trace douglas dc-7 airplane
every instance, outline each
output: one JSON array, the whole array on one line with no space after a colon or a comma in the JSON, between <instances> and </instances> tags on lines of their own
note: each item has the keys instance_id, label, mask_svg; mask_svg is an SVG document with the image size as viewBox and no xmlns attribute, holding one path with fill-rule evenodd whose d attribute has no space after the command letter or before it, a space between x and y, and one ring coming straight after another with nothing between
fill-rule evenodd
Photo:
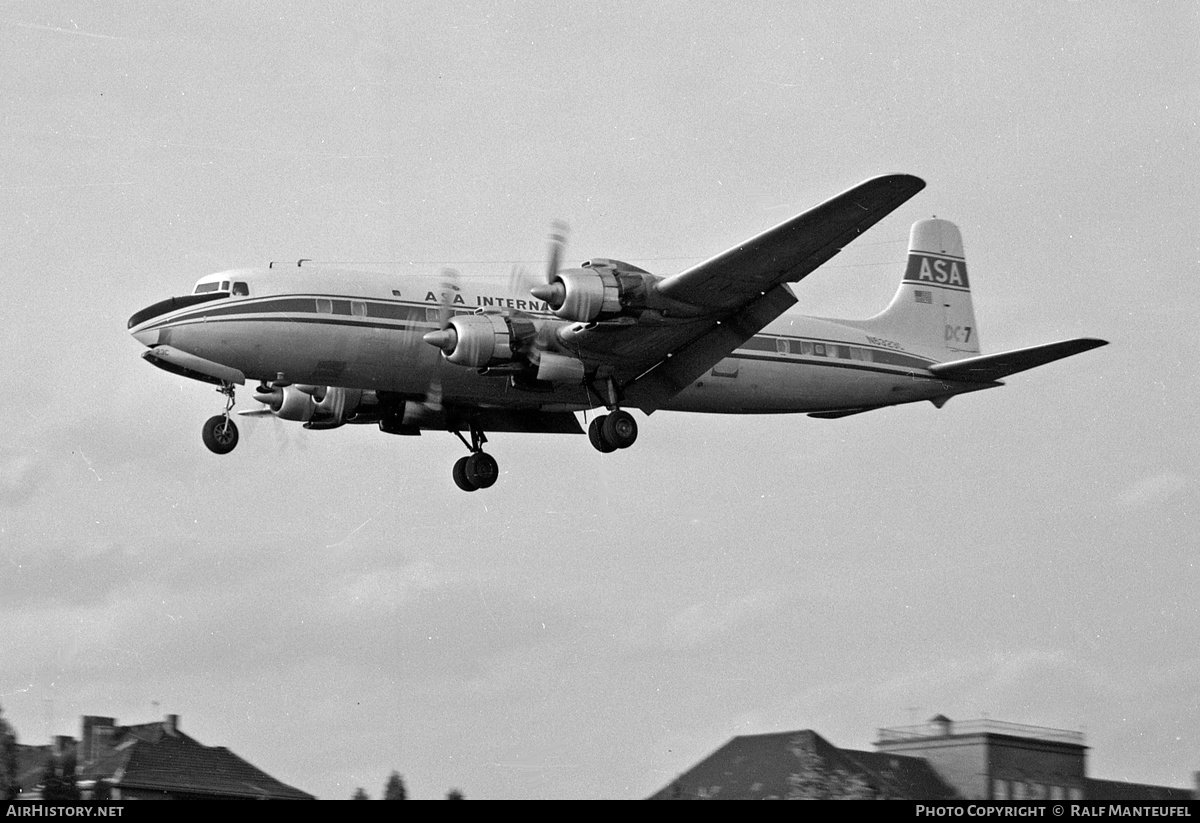
<instances>
[{"instance_id":1,"label":"douglas dc-7 airplane","mask_svg":"<svg viewBox=\"0 0 1200 823\"><path fill-rule=\"evenodd\" d=\"M453 480L466 492L490 487L498 478L497 462L483 450L487 432L584 433L575 415L603 405L587 430L591 442L601 453L631 447L639 429L628 409L725 413L805 413L816 418L834 418L926 399L939 408L954 395L995 387L1008 375L1105 345L1104 340L1081 338L982 356L960 233L954 224L940 219L920 220L911 229L907 263L899 289L885 311L867 320L831 320L784 314L797 300L791 288L926 185L917 176L889 175L867 180L822 204L678 274L663 277L615 259L593 258L578 268L561 269L562 233L552 236L544 283L500 295L495 278L468 278L434 266L422 273L370 273L304 261L284 267L233 270L202 277L190 295L170 298L135 313L128 322L132 335L149 348L142 357L169 372L214 384L226 398L226 409L203 426L207 448L222 455L236 446L239 434L231 416L235 385L258 381L253 397L265 407L241 414L271 414L318 430L369 422L390 434L417 435L423 430L452 431L469 450L453 467Z\"/></svg>"}]
</instances>

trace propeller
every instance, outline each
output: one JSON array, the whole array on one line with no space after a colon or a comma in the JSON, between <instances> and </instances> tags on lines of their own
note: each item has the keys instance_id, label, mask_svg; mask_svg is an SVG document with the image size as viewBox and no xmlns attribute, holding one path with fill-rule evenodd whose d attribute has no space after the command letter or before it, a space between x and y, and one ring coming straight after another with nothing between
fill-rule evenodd
<instances>
[{"instance_id":1,"label":"propeller","mask_svg":"<svg viewBox=\"0 0 1200 823\"><path fill-rule=\"evenodd\" d=\"M461 291L458 284L459 274L454 268L446 268L442 270L441 299L439 310L439 330L424 334L422 340L446 353L452 352L457 345L457 334L450 322L453 311L453 295ZM442 408L442 389L439 375L442 365L439 361L435 363L423 406L431 412L440 412Z\"/></svg>"},{"instance_id":2,"label":"propeller","mask_svg":"<svg viewBox=\"0 0 1200 823\"><path fill-rule=\"evenodd\" d=\"M457 283L458 271L447 267L442 273L443 277L441 284L441 301L439 311L439 327L437 331L427 333L421 338L427 343L445 352L452 352L457 344L457 334L450 324L452 313L452 295L459 290Z\"/></svg>"},{"instance_id":3,"label":"propeller","mask_svg":"<svg viewBox=\"0 0 1200 823\"><path fill-rule=\"evenodd\" d=\"M561 306L565 296L565 290L561 282L555 282L555 278L559 270L564 252L569 228L565 222L555 220L548 239L548 250L545 283L529 289L532 296L549 304L554 308Z\"/></svg>"}]
</instances>

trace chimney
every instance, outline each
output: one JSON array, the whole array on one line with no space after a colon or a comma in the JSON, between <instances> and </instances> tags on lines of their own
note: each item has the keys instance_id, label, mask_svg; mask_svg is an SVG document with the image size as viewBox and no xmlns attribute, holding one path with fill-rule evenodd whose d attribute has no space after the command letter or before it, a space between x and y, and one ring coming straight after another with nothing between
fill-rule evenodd
<instances>
[{"instance_id":1,"label":"chimney","mask_svg":"<svg viewBox=\"0 0 1200 823\"><path fill-rule=\"evenodd\" d=\"M55 757L60 759L71 753L75 742L71 736L67 735L58 735L54 737L52 750Z\"/></svg>"},{"instance_id":2,"label":"chimney","mask_svg":"<svg viewBox=\"0 0 1200 823\"><path fill-rule=\"evenodd\" d=\"M82 721L80 756L81 764L98 762L110 749L115 725L115 718L96 716L83 716Z\"/></svg>"},{"instance_id":3,"label":"chimney","mask_svg":"<svg viewBox=\"0 0 1200 823\"><path fill-rule=\"evenodd\" d=\"M947 717L940 713L929 720L938 736L947 737L951 735L952 725L952 721Z\"/></svg>"},{"instance_id":4,"label":"chimney","mask_svg":"<svg viewBox=\"0 0 1200 823\"><path fill-rule=\"evenodd\" d=\"M166 734L170 736L176 736L179 728L179 715L175 714L167 714L164 719L163 724L163 729Z\"/></svg>"}]
</instances>

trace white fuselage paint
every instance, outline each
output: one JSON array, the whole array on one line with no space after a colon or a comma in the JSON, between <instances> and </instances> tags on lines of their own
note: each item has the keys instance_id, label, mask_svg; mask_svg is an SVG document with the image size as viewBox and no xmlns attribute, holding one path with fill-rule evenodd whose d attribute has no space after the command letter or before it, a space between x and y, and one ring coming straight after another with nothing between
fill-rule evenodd
<instances>
[{"instance_id":1,"label":"white fuselage paint","mask_svg":"<svg viewBox=\"0 0 1200 823\"><path fill-rule=\"evenodd\" d=\"M224 298L152 317L130 331L148 347L163 344L243 372L248 379L371 389L421 397L436 383L443 402L550 411L584 410L603 404L594 390L561 384L551 393L532 393L512 388L506 375L481 375L474 369L449 364L421 336L438 327L447 291L452 311L473 312L481 308L521 312L541 324L566 325L530 296L508 294L504 278L456 277L452 289L435 273L362 273L308 265L302 267L236 270L202 279L247 282L250 296ZM835 321L785 314L665 404L662 409L714 413L818 412L895 404L948 396L968 387L937 379L926 370L937 354L906 349L905 342L872 338L862 329Z\"/></svg>"}]
</instances>

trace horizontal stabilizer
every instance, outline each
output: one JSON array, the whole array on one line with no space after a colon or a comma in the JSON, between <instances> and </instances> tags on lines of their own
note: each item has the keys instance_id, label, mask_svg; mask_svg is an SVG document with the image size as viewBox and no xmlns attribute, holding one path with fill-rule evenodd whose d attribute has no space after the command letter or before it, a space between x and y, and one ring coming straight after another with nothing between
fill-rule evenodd
<instances>
[{"instance_id":1,"label":"horizontal stabilizer","mask_svg":"<svg viewBox=\"0 0 1200 823\"><path fill-rule=\"evenodd\" d=\"M993 382L1007 376L1106 345L1107 341L1091 338L1079 338L1054 343L937 364L930 366L928 370L940 378L973 382Z\"/></svg>"}]
</instances>

